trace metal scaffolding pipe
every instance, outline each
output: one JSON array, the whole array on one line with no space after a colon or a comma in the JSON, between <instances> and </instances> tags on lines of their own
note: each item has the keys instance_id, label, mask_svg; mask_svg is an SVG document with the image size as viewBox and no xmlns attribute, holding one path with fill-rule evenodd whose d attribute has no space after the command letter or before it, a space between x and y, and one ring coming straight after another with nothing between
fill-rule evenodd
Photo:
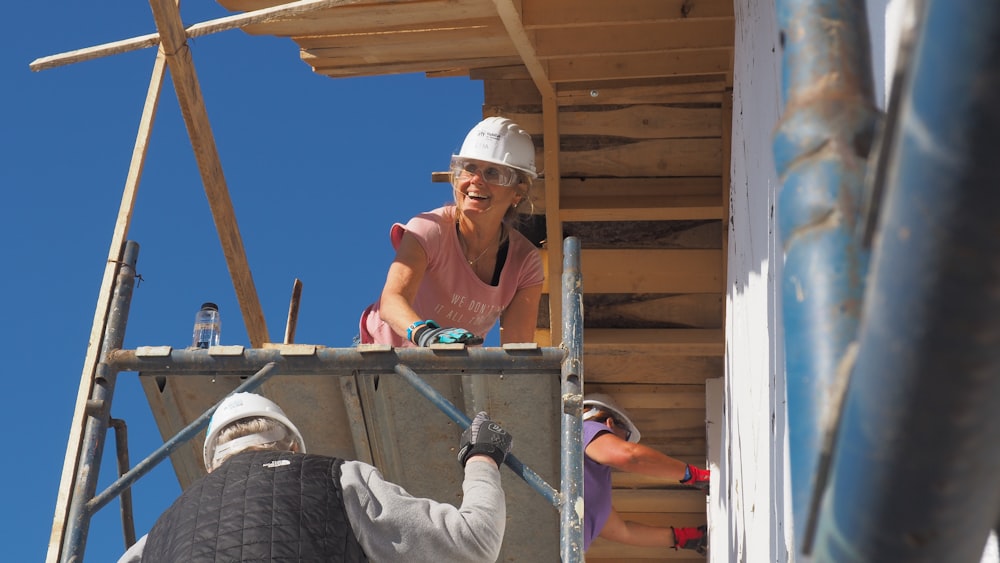
<instances>
[{"instance_id":1,"label":"metal scaffolding pipe","mask_svg":"<svg viewBox=\"0 0 1000 563\"><path fill-rule=\"evenodd\" d=\"M895 561L972 563L979 561L989 531L1000 519L1000 265L1000 231L996 214L1000 206L997 172L1000 122L1000 4L993 0L962 2L932 0L928 5L899 115L879 233L873 252L872 274L865 300L858 357L844 406L829 494L818 523L815 552L817 560L842 563Z\"/></svg>"},{"instance_id":2,"label":"metal scaffolding pipe","mask_svg":"<svg viewBox=\"0 0 1000 563\"><path fill-rule=\"evenodd\" d=\"M562 336L568 352L562 364L562 379L561 390L563 410L561 417L561 478L560 487L562 494L560 505L561 526L560 549L562 563L575 563L583 560L583 454L582 431L583 369L583 298L579 240L575 237L568 237L564 243L564 259L562 279L563 301L562 311L563 321Z\"/></svg>"},{"instance_id":3,"label":"metal scaffolding pipe","mask_svg":"<svg viewBox=\"0 0 1000 563\"><path fill-rule=\"evenodd\" d=\"M191 439L209 424L212 416L224 400L233 394L252 391L276 373L275 363L268 363L255 374L244 381L229 394L197 418L133 468L123 475L104 491L90 500L86 506L88 514L93 514L99 510L165 459L179 447Z\"/></svg>"},{"instance_id":4,"label":"metal scaffolding pipe","mask_svg":"<svg viewBox=\"0 0 1000 563\"><path fill-rule=\"evenodd\" d=\"M86 503L95 493L104 448L117 376L116 372L103 363L97 366L94 383L88 402L87 414L71 499L68 512L68 519L63 542L62 561L74 563L83 559L91 515L86 508ZM122 347L135 279L135 267L138 256L139 245L133 241L128 241L125 246L112 297L101 353L102 358L107 356L110 351Z\"/></svg>"},{"instance_id":5,"label":"metal scaffolding pipe","mask_svg":"<svg viewBox=\"0 0 1000 563\"><path fill-rule=\"evenodd\" d=\"M119 478L129 470L130 464L129 457L127 424L123 419L111 418L110 425L115 431L116 456ZM120 495L120 510L124 541L126 549L136 542L132 497L130 489L124 488Z\"/></svg>"},{"instance_id":6,"label":"metal scaffolding pipe","mask_svg":"<svg viewBox=\"0 0 1000 563\"><path fill-rule=\"evenodd\" d=\"M779 200L779 228L784 246L784 278L782 282L793 516L797 547L808 549L808 533L817 502L812 493L822 491L827 447L839 409L842 385L850 364L849 346L856 336L868 256L856 233L861 215L866 160L872 141L877 118L872 83L868 30L864 0L776 0L776 7L783 45L783 92L786 104L774 141L775 162L782 184Z\"/></svg>"}]
</instances>

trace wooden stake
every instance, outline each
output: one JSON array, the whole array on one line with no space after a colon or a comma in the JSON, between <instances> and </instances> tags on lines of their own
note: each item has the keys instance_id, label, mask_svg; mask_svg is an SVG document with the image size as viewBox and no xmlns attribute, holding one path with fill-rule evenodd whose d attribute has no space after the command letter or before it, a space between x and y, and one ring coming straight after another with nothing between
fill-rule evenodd
<instances>
[{"instance_id":1,"label":"wooden stake","mask_svg":"<svg viewBox=\"0 0 1000 563\"><path fill-rule=\"evenodd\" d=\"M77 469L80 460L82 439L86 420L86 404L91 394L96 367L101 359L97 357L103 345L103 338L119 264L122 258L140 180L151 135L151 131L166 70L166 58L161 50L155 60L128 173L108 255L105 271L100 290L82 374L57 498L55 515L46 559L46 563L55 563L60 560L70 500L75 484Z\"/></svg>"},{"instance_id":2,"label":"wooden stake","mask_svg":"<svg viewBox=\"0 0 1000 563\"><path fill-rule=\"evenodd\" d=\"M297 325L297 320L302 288L302 283L297 277L293 283L293 287L292 296L290 302L288 315L284 339L284 344L290 344L294 343L295 334Z\"/></svg>"},{"instance_id":3,"label":"wooden stake","mask_svg":"<svg viewBox=\"0 0 1000 563\"><path fill-rule=\"evenodd\" d=\"M229 271L241 309L248 336L253 347L259 348L269 340L265 320L251 274L219 156L196 74L191 53L177 6L173 0L151 0L152 9L161 37L161 50L167 54L168 66L191 142Z\"/></svg>"}]
</instances>

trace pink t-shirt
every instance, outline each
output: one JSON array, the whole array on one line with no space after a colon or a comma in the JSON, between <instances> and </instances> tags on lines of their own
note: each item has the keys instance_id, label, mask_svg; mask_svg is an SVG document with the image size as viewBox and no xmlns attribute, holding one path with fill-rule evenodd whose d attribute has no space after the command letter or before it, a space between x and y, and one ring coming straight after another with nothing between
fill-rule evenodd
<instances>
[{"instance_id":1,"label":"pink t-shirt","mask_svg":"<svg viewBox=\"0 0 1000 563\"><path fill-rule=\"evenodd\" d=\"M497 287L481 281L466 260L457 235L453 206L447 206L415 216L405 226L405 230L415 237L427 256L427 266L412 307L421 318L433 320L443 327L460 327L484 338L519 289L542 284L544 275L540 256L533 244L517 231L510 231L507 257ZM361 343L391 344L395 347L414 346L404 337L397 335L378 313L380 303L376 302L367 308L362 315L360 325Z\"/></svg>"}]
</instances>

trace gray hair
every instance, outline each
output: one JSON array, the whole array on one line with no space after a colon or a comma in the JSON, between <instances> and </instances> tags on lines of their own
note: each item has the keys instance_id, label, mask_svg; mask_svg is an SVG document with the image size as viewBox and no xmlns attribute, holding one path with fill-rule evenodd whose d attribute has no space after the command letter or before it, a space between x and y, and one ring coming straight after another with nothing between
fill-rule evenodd
<instances>
[{"instance_id":1,"label":"gray hair","mask_svg":"<svg viewBox=\"0 0 1000 563\"><path fill-rule=\"evenodd\" d=\"M265 451L295 451L300 449L294 434L284 424L269 417L251 417L238 420L226 426L220 430L216 443L212 466L209 471L219 466L229 458L239 453L252 450ZM249 440L240 440L249 437L254 437Z\"/></svg>"}]
</instances>

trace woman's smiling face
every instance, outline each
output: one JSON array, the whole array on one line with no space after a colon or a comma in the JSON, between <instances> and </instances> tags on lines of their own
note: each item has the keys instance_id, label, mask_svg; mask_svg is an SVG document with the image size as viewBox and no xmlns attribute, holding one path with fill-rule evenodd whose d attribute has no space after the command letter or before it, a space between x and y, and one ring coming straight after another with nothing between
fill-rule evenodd
<instances>
[{"instance_id":1,"label":"woman's smiling face","mask_svg":"<svg viewBox=\"0 0 1000 563\"><path fill-rule=\"evenodd\" d=\"M461 166L453 169L454 187L458 209L463 212L476 212L484 214L493 210L497 212L500 219L512 204L519 202L520 198L513 186L508 186L492 183L485 179L504 181L508 178L520 179L517 172L505 166L469 159L465 159Z\"/></svg>"}]
</instances>

